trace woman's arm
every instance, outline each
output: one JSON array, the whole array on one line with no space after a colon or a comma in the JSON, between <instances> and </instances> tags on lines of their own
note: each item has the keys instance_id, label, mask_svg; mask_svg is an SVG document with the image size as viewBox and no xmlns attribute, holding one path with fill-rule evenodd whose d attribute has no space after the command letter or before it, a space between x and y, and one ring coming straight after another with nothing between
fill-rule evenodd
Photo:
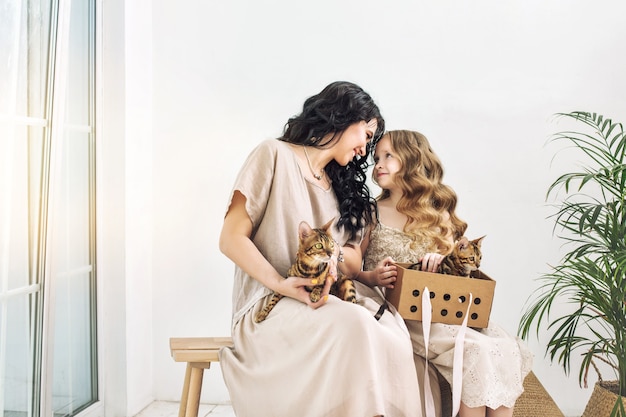
<instances>
[{"instance_id":1,"label":"woman's arm","mask_svg":"<svg viewBox=\"0 0 626 417\"><path fill-rule=\"evenodd\" d=\"M252 233L252 222L245 208L246 198L241 192L235 191L228 211L225 217L219 241L219 247L221 252L235 263L247 274L272 290L281 294L301 301L315 308L321 306L326 300L324 296L328 294L332 280L328 280L322 295L322 299L316 303L310 302L309 293L305 290L304 285L315 285L311 279L295 277L283 278L261 253L250 238Z\"/></svg>"},{"instance_id":2,"label":"woman's arm","mask_svg":"<svg viewBox=\"0 0 626 417\"><path fill-rule=\"evenodd\" d=\"M357 274L361 268L362 259L361 252L359 247L349 243L342 247L342 254L344 261L337 264L340 271L346 275L347 277L355 279Z\"/></svg>"},{"instance_id":3,"label":"woman's arm","mask_svg":"<svg viewBox=\"0 0 626 417\"><path fill-rule=\"evenodd\" d=\"M397 272L396 267L392 258L388 257L379 262L376 268L371 271L366 271L362 270L363 264L363 256L369 244L370 234L370 228L367 228L360 246L347 245L344 249L344 257L346 260L343 268L340 268L344 273L370 287L378 286L392 288L397 276ZM345 254L351 254L348 256Z\"/></svg>"}]
</instances>

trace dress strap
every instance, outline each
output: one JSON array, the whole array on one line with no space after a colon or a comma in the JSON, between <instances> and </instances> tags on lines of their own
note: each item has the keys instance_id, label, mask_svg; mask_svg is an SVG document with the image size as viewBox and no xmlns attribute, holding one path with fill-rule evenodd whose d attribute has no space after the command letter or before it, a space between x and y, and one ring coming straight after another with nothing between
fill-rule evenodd
<instances>
[{"instance_id":1,"label":"dress strap","mask_svg":"<svg viewBox=\"0 0 626 417\"><path fill-rule=\"evenodd\" d=\"M388 305L386 300L380 307L374 316L374 318L378 321L382 316L385 310L388 309Z\"/></svg>"}]
</instances>

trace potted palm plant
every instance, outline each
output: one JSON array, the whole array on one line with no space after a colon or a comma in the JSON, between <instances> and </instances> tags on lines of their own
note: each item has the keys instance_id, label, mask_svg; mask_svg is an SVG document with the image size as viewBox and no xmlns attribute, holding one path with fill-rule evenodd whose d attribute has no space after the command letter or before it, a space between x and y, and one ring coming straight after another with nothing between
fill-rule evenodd
<instances>
[{"instance_id":1,"label":"potted palm plant","mask_svg":"<svg viewBox=\"0 0 626 417\"><path fill-rule=\"evenodd\" d=\"M559 363L568 375L575 355L580 355L579 384L585 387L590 367L598 371L598 379L582 417L626 417L624 402L626 394L626 135L622 125L595 113L573 112L556 115L581 127L581 131L568 131L557 133L551 140L565 142L584 158L579 172L572 172L561 175L549 187L546 196L555 198L555 213L550 217L555 221L554 233L564 241L566 252L559 263L539 278L540 286L529 296L517 333L526 340L533 332L539 339L539 329L545 326L549 339L545 349L551 361ZM610 405L592 405L597 394L610 399ZM607 368L615 379L603 380L600 370L605 373ZM604 411L594 411L604 406Z\"/></svg>"}]
</instances>

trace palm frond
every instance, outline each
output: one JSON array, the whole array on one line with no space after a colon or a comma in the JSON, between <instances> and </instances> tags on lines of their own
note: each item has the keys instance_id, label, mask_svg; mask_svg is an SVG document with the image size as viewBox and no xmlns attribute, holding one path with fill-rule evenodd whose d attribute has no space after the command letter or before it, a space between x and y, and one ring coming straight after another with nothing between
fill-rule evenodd
<instances>
[{"instance_id":1,"label":"palm frond","mask_svg":"<svg viewBox=\"0 0 626 417\"><path fill-rule=\"evenodd\" d=\"M550 217L554 222L553 233L562 239L567 250L559 264L539 278L539 287L529 296L517 332L523 338L528 338L532 332L539 338L540 329L545 327L548 333L546 352L551 360L560 363L567 375L570 371L573 355L581 354L582 360L578 374L581 385L595 360L601 360L615 369L620 383L621 396L626 394L626 136L622 124L595 113L578 112L558 113L557 117L568 118L585 126L581 131L568 130L554 134L550 141L565 142L571 146L564 148L578 151L583 157L583 163L578 172L568 172L557 177L548 188L545 199L553 198L560 202L552 206L556 209ZM557 304L559 308L559 315L552 318ZM566 313L560 312L565 307Z\"/></svg>"}]
</instances>

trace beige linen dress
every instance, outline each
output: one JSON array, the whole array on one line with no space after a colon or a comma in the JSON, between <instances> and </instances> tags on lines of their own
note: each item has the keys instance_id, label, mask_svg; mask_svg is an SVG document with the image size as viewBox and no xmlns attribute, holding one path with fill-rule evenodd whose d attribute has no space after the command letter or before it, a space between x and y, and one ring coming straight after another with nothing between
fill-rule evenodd
<instances>
[{"instance_id":1,"label":"beige linen dress","mask_svg":"<svg viewBox=\"0 0 626 417\"><path fill-rule=\"evenodd\" d=\"M508 334L493 322L489 322L488 327L479 331L468 328L465 336L461 401L469 407L485 406L495 409L501 406L512 407L523 391L523 380L532 368L532 354L519 338ZM379 223L372 231L368 248L364 256L364 270L373 270L376 264L387 256L391 256L396 263L416 263L428 250L431 242L419 242L415 250L410 247L411 239L400 230ZM429 362L433 364L448 382L452 384L452 369L455 338L460 326L432 322L429 343ZM408 319L406 323L410 331L415 355L425 356L422 322Z\"/></svg>"},{"instance_id":2,"label":"beige linen dress","mask_svg":"<svg viewBox=\"0 0 626 417\"><path fill-rule=\"evenodd\" d=\"M222 373L230 394L234 411L238 417L365 417L380 415L390 417L420 417L421 413L418 384L413 363L410 337L404 323L389 314L378 322L367 308L331 297L326 304L315 310L296 300L286 297L278 303L265 321L255 324L254 317L268 299L270 290L246 274L236 265L233 292L233 313L232 330L234 349L221 349L220 356ZM296 156L289 144L278 140L265 140L253 151L241 169L233 188L246 196L246 208L253 224L252 241L280 274L285 275L295 256L298 244L297 226L303 219L316 228L339 216L336 198L332 189L326 190L306 179L300 170ZM333 227L334 238L343 245L349 236Z\"/></svg>"}]
</instances>

